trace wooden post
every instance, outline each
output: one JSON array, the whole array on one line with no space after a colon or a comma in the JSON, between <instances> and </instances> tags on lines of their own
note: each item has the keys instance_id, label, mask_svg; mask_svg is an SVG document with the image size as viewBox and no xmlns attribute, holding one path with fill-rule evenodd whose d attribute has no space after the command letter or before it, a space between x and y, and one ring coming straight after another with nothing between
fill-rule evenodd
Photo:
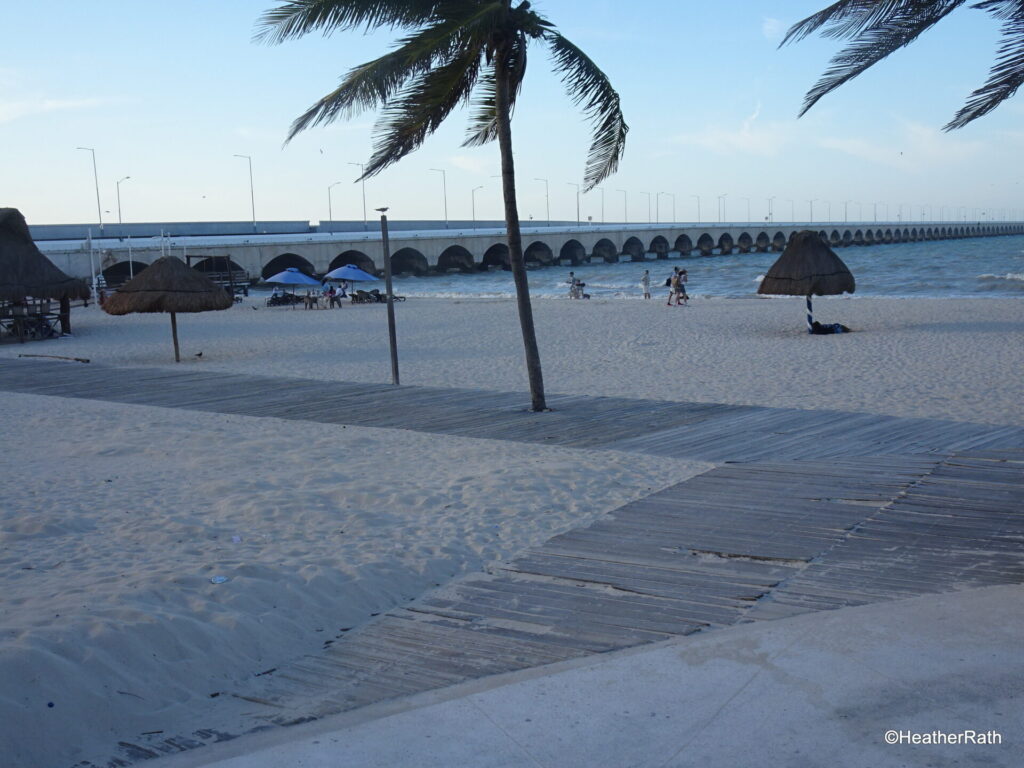
<instances>
[{"instance_id":1,"label":"wooden post","mask_svg":"<svg viewBox=\"0 0 1024 768\"><path fill-rule=\"evenodd\" d=\"M175 356L176 362L180 362L179 344L178 340L176 322L176 314L172 311L170 315Z\"/></svg>"},{"instance_id":2,"label":"wooden post","mask_svg":"<svg viewBox=\"0 0 1024 768\"><path fill-rule=\"evenodd\" d=\"M381 226L387 300L387 313L392 374L392 383L396 386L400 385L395 322L392 285L391 262L386 214L382 213L381 218Z\"/></svg>"},{"instance_id":3,"label":"wooden post","mask_svg":"<svg viewBox=\"0 0 1024 768\"><path fill-rule=\"evenodd\" d=\"M66 335L71 333L70 313L70 297L66 294L60 297L59 304L59 319L62 335Z\"/></svg>"}]
</instances>

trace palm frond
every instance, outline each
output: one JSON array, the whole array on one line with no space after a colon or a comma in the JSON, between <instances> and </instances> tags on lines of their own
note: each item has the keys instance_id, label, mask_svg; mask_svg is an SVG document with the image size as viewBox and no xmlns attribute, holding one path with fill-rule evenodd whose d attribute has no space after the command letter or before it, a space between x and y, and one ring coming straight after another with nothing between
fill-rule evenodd
<instances>
[{"instance_id":1,"label":"palm frond","mask_svg":"<svg viewBox=\"0 0 1024 768\"><path fill-rule=\"evenodd\" d=\"M962 127L993 110L1005 100L1013 96L1024 81L1024 1L989 0L973 6L987 11L997 18L1004 19L1002 30L1003 40L997 52L997 58L984 85L973 92L966 103L943 129L947 131Z\"/></svg>"},{"instance_id":2,"label":"palm frond","mask_svg":"<svg viewBox=\"0 0 1024 768\"><path fill-rule=\"evenodd\" d=\"M495 70L492 64L482 74L475 92L474 103L475 111L471 118L469 130L462 146L467 147L480 146L497 139L496 91ZM509 109L511 118L525 76L527 61L527 41L524 35L519 34L515 38L509 50Z\"/></svg>"},{"instance_id":3,"label":"palm frond","mask_svg":"<svg viewBox=\"0 0 1024 768\"><path fill-rule=\"evenodd\" d=\"M606 75L578 48L557 32L545 31L545 36L555 63L555 71L562 73L562 81L573 103L582 107L585 115L593 126L592 142L588 155L584 179L584 187L587 192L616 170L625 148L625 140L628 129L621 111L619 95L612 87Z\"/></svg>"},{"instance_id":4,"label":"palm frond","mask_svg":"<svg viewBox=\"0 0 1024 768\"><path fill-rule=\"evenodd\" d=\"M927 4L931 0L839 0L826 8L792 26L778 47L802 40L823 28L822 36L838 39L853 37L868 28L882 21L894 12L898 7L913 4Z\"/></svg>"},{"instance_id":5,"label":"palm frond","mask_svg":"<svg viewBox=\"0 0 1024 768\"><path fill-rule=\"evenodd\" d=\"M824 96L860 74L898 49L909 44L943 18L965 2L965 0L905 0L901 2L890 0L887 4L891 11L888 15L856 33L852 43L834 57L825 73L807 94L799 114L803 115Z\"/></svg>"},{"instance_id":6,"label":"palm frond","mask_svg":"<svg viewBox=\"0 0 1024 768\"><path fill-rule=\"evenodd\" d=\"M368 30L379 27L403 27L418 26L428 22L433 16L440 0L290 0L265 12L258 21L254 41L276 44L319 30L326 36L335 31L342 31L362 27Z\"/></svg>"},{"instance_id":7,"label":"palm frond","mask_svg":"<svg viewBox=\"0 0 1024 768\"><path fill-rule=\"evenodd\" d=\"M354 68L345 77L339 86L316 102L292 123L285 144L299 133L311 127L330 123L340 118L349 118L366 109L372 109L388 103L407 83L424 74L440 62L447 61L467 45L473 45L474 33L478 33L471 20L457 18L440 20L399 40L396 49L377 59Z\"/></svg>"},{"instance_id":8,"label":"palm frond","mask_svg":"<svg viewBox=\"0 0 1024 768\"><path fill-rule=\"evenodd\" d=\"M421 146L424 140L438 128L456 106L468 100L478 78L482 52L479 47L470 46L446 63L414 79L401 93L396 100L386 106L375 128L376 140L373 154L365 168L364 179L373 176Z\"/></svg>"}]
</instances>

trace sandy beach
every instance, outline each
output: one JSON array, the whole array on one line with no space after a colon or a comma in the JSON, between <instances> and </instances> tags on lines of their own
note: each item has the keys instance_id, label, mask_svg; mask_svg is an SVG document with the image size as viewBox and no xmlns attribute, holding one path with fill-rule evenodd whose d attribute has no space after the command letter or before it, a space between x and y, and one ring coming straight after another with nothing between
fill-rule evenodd
<instances>
[{"instance_id":1,"label":"sandy beach","mask_svg":"<svg viewBox=\"0 0 1024 768\"><path fill-rule=\"evenodd\" d=\"M0 405L6 444L19 447L0 458L4 500L0 534L5 599L0 614L0 748L20 766L60 767L103 755L123 733L173 725L213 691L308 652L426 590L591 521L621 505L711 468L701 462L324 424L204 413L4 392ZM812 338L803 329L803 301L782 299L693 300L688 308L670 308L655 300L534 302L547 392L849 411L1024 426L1024 300L822 299L814 304L821 321L846 323L856 333ZM390 378L384 306L346 306L340 310L270 309L255 295L228 311L178 316L184 369L385 384ZM415 299L396 305L402 384L508 391L527 390L515 304L506 300ZM55 341L0 347L0 361L23 354L61 355L124 367L175 366L167 315L109 317L92 305L73 314L75 335Z\"/></svg>"}]
</instances>

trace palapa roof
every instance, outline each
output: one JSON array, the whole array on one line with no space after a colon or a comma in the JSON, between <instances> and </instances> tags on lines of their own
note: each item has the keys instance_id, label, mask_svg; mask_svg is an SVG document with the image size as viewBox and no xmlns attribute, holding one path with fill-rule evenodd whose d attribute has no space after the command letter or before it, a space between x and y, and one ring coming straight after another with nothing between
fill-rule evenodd
<instances>
[{"instance_id":1,"label":"palapa roof","mask_svg":"<svg viewBox=\"0 0 1024 768\"><path fill-rule=\"evenodd\" d=\"M103 308L108 314L121 315L136 312L143 313L166 312L180 313L227 309L233 305L233 297L222 287L174 256L167 256L156 260L106 299Z\"/></svg>"},{"instance_id":2,"label":"palapa roof","mask_svg":"<svg viewBox=\"0 0 1024 768\"><path fill-rule=\"evenodd\" d=\"M812 295L832 295L855 291L854 277L842 260L830 249L817 232L805 230L793 235L780 257L767 272L758 290L758 294L807 296Z\"/></svg>"},{"instance_id":3,"label":"palapa roof","mask_svg":"<svg viewBox=\"0 0 1024 768\"><path fill-rule=\"evenodd\" d=\"M47 299L58 299L66 297L73 299L86 299L90 294L87 283L81 279L70 277L53 264L35 245L23 215L16 208L0 208L0 300L11 301L21 300L28 296Z\"/></svg>"}]
</instances>

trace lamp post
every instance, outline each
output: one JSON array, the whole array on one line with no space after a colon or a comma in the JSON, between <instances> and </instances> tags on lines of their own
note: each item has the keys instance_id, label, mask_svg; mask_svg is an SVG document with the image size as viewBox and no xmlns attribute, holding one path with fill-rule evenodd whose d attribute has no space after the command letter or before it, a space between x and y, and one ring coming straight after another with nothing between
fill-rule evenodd
<instances>
[{"instance_id":1,"label":"lamp post","mask_svg":"<svg viewBox=\"0 0 1024 768\"><path fill-rule=\"evenodd\" d=\"M446 180L446 172L444 169L430 168L431 171L442 173L443 198L444 204L444 210L445 228L449 227L447 203Z\"/></svg>"},{"instance_id":2,"label":"lamp post","mask_svg":"<svg viewBox=\"0 0 1024 768\"><path fill-rule=\"evenodd\" d=\"M483 185L479 185L471 190L471 198L472 218L474 229L476 225L475 206L475 194L478 190L483 188Z\"/></svg>"},{"instance_id":3,"label":"lamp post","mask_svg":"<svg viewBox=\"0 0 1024 768\"><path fill-rule=\"evenodd\" d=\"M95 149L86 147L77 147L78 150L89 151L92 155L92 161L94 172L94 181L97 207L99 226L101 235L102 235L104 228L102 217L102 212L100 200L98 181L98 176L95 155Z\"/></svg>"},{"instance_id":4,"label":"lamp post","mask_svg":"<svg viewBox=\"0 0 1024 768\"><path fill-rule=\"evenodd\" d=\"M718 196L719 218L719 223L724 223L725 207L725 199L729 193L723 193Z\"/></svg>"},{"instance_id":5,"label":"lamp post","mask_svg":"<svg viewBox=\"0 0 1024 768\"><path fill-rule=\"evenodd\" d=\"M844 223L848 223L848 206L851 201L847 200L843 201L844 209Z\"/></svg>"},{"instance_id":6,"label":"lamp post","mask_svg":"<svg viewBox=\"0 0 1024 768\"><path fill-rule=\"evenodd\" d=\"M742 197L740 198L746 202L746 207L747 215L746 220L748 224L751 221L750 202L750 197Z\"/></svg>"},{"instance_id":7,"label":"lamp post","mask_svg":"<svg viewBox=\"0 0 1024 768\"><path fill-rule=\"evenodd\" d=\"M623 223L628 225L628 201L627 190L616 190L623 193L624 199L624 219Z\"/></svg>"},{"instance_id":8,"label":"lamp post","mask_svg":"<svg viewBox=\"0 0 1024 768\"><path fill-rule=\"evenodd\" d=\"M253 174L252 171L252 161L251 156L239 154L234 154L235 157L247 159L249 167L250 186L250 190L252 213L252 220L254 233L257 232L256 218L254 200Z\"/></svg>"},{"instance_id":9,"label":"lamp post","mask_svg":"<svg viewBox=\"0 0 1024 768\"><path fill-rule=\"evenodd\" d=\"M641 192L642 195L646 195L648 199L648 224L652 223L651 212L651 192Z\"/></svg>"},{"instance_id":10,"label":"lamp post","mask_svg":"<svg viewBox=\"0 0 1024 768\"><path fill-rule=\"evenodd\" d=\"M597 189L599 189L601 193L601 223L604 224L605 222L605 188L601 187Z\"/></svg>"},{"instance_id":11,"label":"lamp post","mask_svg":"<svg viewBox=\"0 0 1024 768\"><path fill-rule=\"evenodd\" d=\"M361 183L363 219L363 228L365 231L368 227L366 208L365 183L365 177L364 165L361 163L349 161L347 164L359 167L360 171L360 176L359 180Z\"/></svg>"},{"instance_id":12,"label":"lamp post","mask_svg":"<svg viewBox=\"0 0 1024 768\"><path fill-rule=\"evenodd\" d=\"M580 184L571 182L567 182L567 184L576 187L576 215L577 225L581 224L580 223Z\"/></svg>"},{"instance_id":13,"label":"lamp post","mask_svg":"<svg viewBox=\"0 0 1024 768\"><path fill-rule=\"evenodd\" d=\"M812 223L814 222L813 209L813 203L819 201L816 199L808 200L809 204L809 222Z\"/></svg>"},{"instance_id":14,"label":"lamp post","mask_svg":"<svg viewBox=\"0 0 1024 768\"><path fill-rule=\"evenodd\" d=\"M536 181L544 182L545 186L546 212L546 226L550 227L550 211L549 184L549 180L542 178L535 178Z\"/></svg>"},{"instance_id":15,"label":"lamp post","mask_svg":"<svg viewBox=\"0 0 1024 768\"><path fill-rule=\"evenodd\" d=\"M767 198L768 208L768 224L773 223L773 202L776 198L774 196Z\"/></svg>"},{"instance_id":16,"label":"lamp post","mask_svg":"<svg viewBox=\"0 0 1024 768\"><path fill-rule=\"evenodd\" d=\"M394 312L391 265L391 260L386 213L389 207L375 208L380 214L383 256L385 275L387 306L387 314L392 376L392 383L396 386L400 385L397 349L397 343Z\"/></svg>"},{"instance_id":17,"label":"lamp post","mask_svg":"<svg viewBox=\"0 0 1024 768\"><path fill-rule=\"evenodd\" d=\"M332 196L332 191L333 187L341 183L341 181L336 181L328 186L327 190L328 194L329 216L328 221L333 223Z\"/></svg>"},{"instance_id":18,"label":"lamp post","mask_svg":"<svg viewBox=\"0 0 1024 768\"><path fill-rule=\"evenodd\" d=\"M672 221L673 225L677 221L676 216L676 193L663 193L671 197L672 201Z\"/></svg>"},{"instance_id":19,"label":"lamp post","mask_svg":"<svg viewBox=\"0 0 1024 768\"><path fill-rule=\"evenodd\" d=\"M122 220L120 189L120 185L122 182L131 178L130 176L126 176L116 182L117 201L118 213L119 235L121 234Z\"/></svg>"},{"instance_id":20,"label":"lamp post","mask_svg":"<svg viewBox=\"0 0 1024 768\"><path fill-rule=\"evenodd\" d=\"M697 205L697 223L700 224L701 222L701 199L699 195L691 194L690 196L696 199Z\"/></svg>"}]
</instances>

